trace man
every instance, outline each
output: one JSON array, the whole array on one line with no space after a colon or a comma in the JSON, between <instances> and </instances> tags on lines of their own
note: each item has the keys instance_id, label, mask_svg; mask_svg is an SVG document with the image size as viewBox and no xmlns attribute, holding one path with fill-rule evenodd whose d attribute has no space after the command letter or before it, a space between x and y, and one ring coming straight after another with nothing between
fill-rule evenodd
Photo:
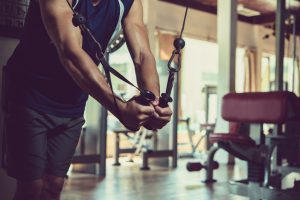
<instances>
[{"instance_id":1,"label":"man","mask_svg":"<svg viewBox=\"0 0 300 200\"><path fill-rule=\"evenodd\" d=\"M7 174L17 179L17 190L14 199L44 199L59 199L66 173L80 135L81 126L84 122L83 113L88 94L94 98L122 121L125 126L133 129L137 129L146 123L154 129L162 128L170 119L172 113L170 108L162 108L158 106L159 88L159 81L154 58L150 50L147 36L142 17L142 6L140 0L79 0L69 1L73 8L87 18L87 25L101 45L105 48L119 22L122 23L128 45L135 67L139 87L153 92L157 98L152 104L147 106L139 104L134 98L127 102L116 99L120 113L116 108L112 92L104 77L95 64L95 46L79 29L72 24L72 18L73 14L66 0L31 0L29 9L25 24L24 35L5 69L6 98L7 102L5 109L7 114L5 119L7 140Z\"/></svg>"}]
</instances>

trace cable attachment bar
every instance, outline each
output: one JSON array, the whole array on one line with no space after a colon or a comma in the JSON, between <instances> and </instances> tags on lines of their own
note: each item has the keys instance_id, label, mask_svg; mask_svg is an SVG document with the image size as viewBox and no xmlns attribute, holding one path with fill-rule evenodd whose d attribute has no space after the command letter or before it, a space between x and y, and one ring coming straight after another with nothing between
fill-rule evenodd
<instances>
[{"instance_id":1,"label":"cable attachment bar","mask_svg":"<svg viewBox=\"0 0 300 200\"><path fill-rule=\"evenodd\" d=\"M169 74L168 80L166 88L166 92L161 94L160 101L160 106L163 107L167 107L169 103L173 101L171 94L173 86L173 83L175 78L175 74L180 71L181 67L181 51L185 46L185 42L181 37L175 39L173 44L175 48L173 52L172 53L171 57L168 62L168 66ZM177 61L175 61L176 55L177 57ZM177 64L172 64L175 63Z\"/></svg>"},{"instance_id":2,"label":"cable attachment bar","mask_svg":"<svg viewBox=\"0 0 300 200\"><path fill-rule=\"evenodd\" d=\"M175 48L172 53L170 60L168 62L168 67L169 71L176 72L178 72L180 70L181 66L181 51L185 46L185 42L183 38L181 37L175 39L173 44ZM173 67L172 64L173 62L176 63L176 67ZM177 55L177 62L175 62L175 59Z\"/></svg>"},{"instance_id":3,"label":"cable attachment bar","mask_svg":"<svg viewBox=\"0 0 300 200\"><path fill-rule=\"evenodd\" d=\"M168 80L165 93L162 93L159 102L159 106L162 107L167 107L169 103L173 101L171 94L173 86L173 83L175 79L175 74L179 72L181 68L181 52L182 50L185 46L185 42L183 38L182 37L184 30L189 7L188 8L188 4L186 4L186 8L183 22L179 37L175 39L173 43L174 49L170 58L168 62L168 67L169 73ZM176 58L177 56L177 61L175 60Z\"/></svg>"}]
</instances>

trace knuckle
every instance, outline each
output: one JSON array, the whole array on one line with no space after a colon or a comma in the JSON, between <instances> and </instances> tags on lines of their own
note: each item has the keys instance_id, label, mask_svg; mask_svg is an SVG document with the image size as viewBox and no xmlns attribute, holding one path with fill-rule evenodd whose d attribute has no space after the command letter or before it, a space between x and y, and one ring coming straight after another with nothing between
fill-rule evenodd
<instances>
[{"instance_id":1,"label":"knuckle","mask_svg":"<svg viewBox=\"0 0 300 200\"><path fill-rule=\"evenodd\" d=\"M138 114L142 114L144 112L142 107L139 106L137 110Z\"/></svg>"},{"instance_id":2,"label":"knuckle","mask_svg":"<svg viewBox=\"0 0 300 200\"><path fill-rule=\"evenodd\" d=\"M138 115L137 118L138 121L141 121L142 120L142 116L140 115Z\"/></svg>"}]
</instances>

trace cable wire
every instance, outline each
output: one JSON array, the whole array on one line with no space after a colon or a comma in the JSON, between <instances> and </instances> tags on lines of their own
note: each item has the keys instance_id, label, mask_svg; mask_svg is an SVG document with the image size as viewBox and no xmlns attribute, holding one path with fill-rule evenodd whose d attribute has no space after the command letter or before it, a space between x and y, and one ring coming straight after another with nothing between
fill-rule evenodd
<instances>
[{"instance_id":1,"label":"cable wire","mask_svg":"<svg viewBox=\"0 0 300 200\"><path fill-rule=\"evenodd\" d=\"M181 39L185 28L187 15L188 13L189 8L188 4L188 0L186 2L186 6L184 18L181 30L180 35L180 37Z\"/></svg>"}]
</instances>

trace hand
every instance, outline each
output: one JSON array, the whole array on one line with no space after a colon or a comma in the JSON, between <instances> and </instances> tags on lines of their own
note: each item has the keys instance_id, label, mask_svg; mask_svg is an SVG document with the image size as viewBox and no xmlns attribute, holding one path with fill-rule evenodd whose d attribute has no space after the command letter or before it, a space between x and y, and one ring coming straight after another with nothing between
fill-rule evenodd
<instances>
[{"instance_id":1,"label":"hand","mask_svg":"<svg viewBox=\"0 0 300 200\"><path fill-rule=\"evenodd\" d=\"M157 99L151 103L154 107L155 111L154 115L145 123L144 122L144 126L146 129L153 130L160 129L164 127L170 120L172 115L172 110L168 107L163 108L159 106L159 100Z\"/></svg>"},{"instance_id":2,"label":"hand","mask_svg":"<svg viewBox=\"0 0 300 200\"><path fill-rule=\"evenodd\" d=\"M122 122L125 127L130 130L134 131L138 131L140 127L154 115L155 111L153 106L151 105L147 106L139 104L137 101L137 98L139 97L134 97L127 102L126 102L124 107L122 109Z\"/></svg>"}]
</instances>

